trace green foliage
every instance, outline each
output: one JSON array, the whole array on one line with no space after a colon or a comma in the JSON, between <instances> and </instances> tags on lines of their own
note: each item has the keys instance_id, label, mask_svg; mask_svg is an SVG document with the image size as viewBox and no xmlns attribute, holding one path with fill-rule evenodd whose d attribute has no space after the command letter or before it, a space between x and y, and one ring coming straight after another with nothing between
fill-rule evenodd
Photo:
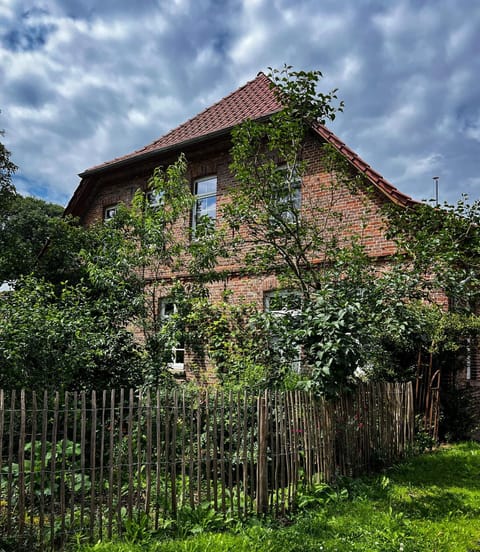
<instances>
[{"instance_id":1,"label":"green foliage","mask_svg":"<svg viewBox=\"0 0 480 552\"><path fill-rule=\"evenodd\" d=\"M57 442L55 447L48 441L37 443L32 455L32 443L27 443L24 448L25 458L23 464L24 468L23 483L24 488L23 492L30 492L31 488L36 499L50 497L52 493L57 494L62 482L66 491L76 493L82 491L87 492L91 487L90 477L86 474L80 474L80 453L79 446L75 447L74 443L69 440ZM20 484L20 475L18 463L12 463L2 468L2 484L1 489L4 497L7 491L9 474L11 474L12 484L15 491L13 496L18 496L21 490L17 488ZM72 471L72 477L62 478L60 472L56 470L54 480L50 477L54 464L59 465L61 461L65 463L65 469Z\"/></svg>"},{"instance_id":2,"label":"green foliage","mask_svg":"<svg viewBox=\"0 0 480 552\"><path fill-rule=\"evenodd\" d=\"M185 537L189 535L199 535L206 532L210 532L219 531L225 528L229 524L229 520L225 518L223 514L214 510L212 504L208 503L202 503L195 508L185 507L179 510L176 521L176 534L181 537Z\"/></svg>"},{"instance_id":3,"label":"green foliage","mask_svg":"<svg viewBox=\"0 0 480 552\"><path fill-rule=\"evenodd\" d=\"M53 284L30 277L18 282L17 289L4 295L0 301L0 386L5 389L24 388L35 390L50 388L82 389L89 388L104 388L110 386L134 385L140 383L144 361L141 349L134 341L131 333L121 325L125 322L120 319L115 307L102 297L96 298L83 285L71 286L64 285L59 296ZM111 311L116 313L114 319Z\"/></svg>"},{"instance_id":4,"label":"green foliage","mask_svg":"<svg viewBox=\"0 0 480 552\"><path fill-rule=\"evenodd\" d=\"M450 386L442 391L441 400L440 432L443 439L448 442L456 442L472 438L473 431L479 427L478 414L473 397L472 388L461 388L454 386Z\"/></svg>"},{"instance_id":5,"label":"green foliage","mask_svg":"<svg viewBox=\"0 0 480 552\"><path fill-rule=\"evenodd\" d=\"M478 335L480 327L478 315L480 274L480 201L470 203L465 195L456 205L445 204L439 208L425 203L410 209L398 209L390 206L387 212L389 219L389 236L399 245L398 263L413 282L424 302L435 303L439 289L443 291L449 299L451 311L439 310L435 313L436 321L432 325L430 351L455 350L462 338Z\"/></svg>"},{"instance_id":6,"label":"green foliage","mask_svg":"<svg viewBox=\"0 0 480 552\"><path fill-rule=\"evenodd\" d=\"M215 269L218 256L224 253L222 232L214 230L212 222L207 216L197 218L194 236L190 224L190 213L195 201L185 176L187 166L185 157L181 155L178 160L165 170L157 168L149 182L147 192L137 190L131 207L120 206L114 218L97 229L99 237L96 247L85 252L84 256L89 276L95 287L112 294L116 299L113 303L117 308L122 305L129 306L125 300L131 291L130 304L135 307L127 320L141 331L143 338L143 347L151 368L143 373L143 382L147 385L157 385L168 377L168 368L172 361L172 349L179 341L184 340L185 326L182 315L185 311L187 299L204 296L203 283L216 277ZM161 317L161 300L171 296L178 312L167 320ZM188 289L171 280L171 275L189 274L195 281ZM150 203L148 194L153 194L157 199L155 206Z\"/></svg>"},{"instance_id":7,"label":"green foliage","mask_svg":"<svg viewBox=\"0 0 480 552\"><path fill-rule=\"evenodd\" d=\"M4 207L15 194L15 190L11 182L11 177L17 169L16 165L10 160L10 153L4 145L4 144L0 142L0 215L2 212ZM4 131L0 129L0 136L4 136Z\"/></svg>"},{"instance_id":8,"label":"green foliage","mask_svg":"<svg viewBox=\"0 0 480 552\"><path fill-rule=\"evenodd\" d=\"M347 488L340 488L329 485L325 483L317 483L310 487L304 488L300 488L297 495L296 504L297 508L301 511L305 511L349 499L349 492Z\"/></svg>"},{"instance_id":9,"label":"green foliage","mask_svg":"<svg viewBox=\"0 0 480 552\"><path fill-rule=\"evenodd\" d=\"M62 218L63 210L61 206L48 203L34 197L23 197L17 193L0 212L0 223L2 230L0 237L0 281L15 281L21 277L33 273L38 277L53 282L59 287L63 281L77 282L85 275L80 258L80 250L88 246L89 232L81 228L72 218Z\"/></svg>"},{"instance_id":10,"label":"green foliage","mask_svg":"<svg viewBox=\"0 0 480 552\"><path fill-rule=\"evenodd\" d=\"M411 284L401 270L379 275L362 243L361 232L369 217L368 201L370 189L362 176L354 173L346 160L329 146L325 146L322 155L322 164L331 177L330 183L318 184L318 196L299 196L297 190L302 178L310 174L304 150L311 125L334 118L336 111L342 111L343 103L335 108L336 90L326 94L317 93L320 72L296 72L287 67L280 71L272 70L270 75L276 93L284 108L265 121L247 121L234 130L231 169L238 182L232 191L232 200L225 209L225 215L237 239L237 248L245 253L241 260L249 273L276 273L285 289L297 291L302 298L302 312L292 317L286 312L274 329L264 314L264 340L270 343L261 350L271 350L273 343L282 343L283 349L276 358L287 360L291 352L300 350L304 374L301 386L330 396L356 384L355 371L360 370L367 377L391 377L397 358L406 351L411 352L420 339L421 321L404 300L414 298L409 292ZM336 202L339 188L345 188L363 203L364 211L360 227L353 229ZM291 370L280 371L280 377L290 378Z\"/></svg>"},{"instance_id":11,"label":"green foliage","mask_svg":"<svg viewBox=\"0 0 480 552\"><path fill-rule=\"evenodd\" d=\"M200 552L209 550L273 552L279 550L287 552L307 552L348 550L362 552L447 552L475 550L480 539L480 489L477 481L480 471L480 448L478 444L466 443L413 458L391 470L385 475L342 481L333 486L319 485L310 490L301 490L300 496L305 506L295 518L282 521L252 520L235 527L233 531L221 533L201 532L192 536L171 539L159 534L153 542L148 539L135 545L118 542L81 547L78 552L130 552L145 550L151 552Z\"/></svg>"},{"instance_id":12,"label":"green foliage","mask_svg":"<svg viewBox=\"0 0 480 552\"><path fill-rule=\"evenodd\" d=\"M176 319L178 329L179 325L189 347L196 355L198 359L204 359L207 355L216 368L219 379L223 386L233 391L247 389L259 391L266 388L284 387L287 376L291 374L292 354L298 354L292 349L288 350L289 342L285 341L287 318L278 318L269 313L259 312L255 303L231 302L228 293L222 301L213 303L205 296L195 297L191 295L175 295L178 311Z\"/></svg>"},{"instance_id":13,"label":"green foliage","mask_svg":"<svg viewBox=\"0 0 480 552\"><path fill-rule=\"evenodd\" d=\"M308 167L304 157L305 143L311 123L334 119L336 111L342 111L343 103L334 108L333 103L336 99L335 90L326 95L315 91L322 74L318 71L306 72L296 72L286 65L282 71L272 70L270 74L274 91L284 107L265 121L246 121L232 131L232 162L230 168L238 183L231 191L232 200L225 208L225 216L237 239L236 251L244 251L241 261L251 273L275 272L304 294L319 287L319 270L314 270L313 259L323 259L327 263L333 250L338 251L338 227L340 215L330 201L316 201L310 198L305 205L305 198L300 198L299 188L302 179L307 173ZM326 192L335 183L326 186Z\"/></svg>"},{"instance_id":14,"label":"green foliage","mask_svg":"<svg viewBox=\"0 0 480 552\"><path fill-rule=\"evenodd\" d=\"M446 204L438 208L428 204L421 204L409 209L399 209L389 205L387 212L389 219L389 237L395 240L399 247L400 260L404 261L404 266L422 285L423 290L431 300L435 299L430 295L440 289L444 290L449 298L453 300L458 312L470 312L479 299L480 259L480 201L469 203L466 195L454 205Z\"/></svg>"},{"instance_id":15,"label":"green foliage","mask_svg":"<svg viewBox=\"0 0 480 552\"><path fill-rule=\"evenodd\" d=\"M473 312L478 302L480 205L462 200L457 206L404 208L388 207L389 235L398 245L397 263L384 273L372 264L368 251L362 245L362 233L368 220L369 185L331 145L323 148L320 161L331 180L320 185L314 197L299 193L300 180L312 174L305 153L312 126L332 120L343 108L334 91L319 93L320 71L294 71L287 66L270 72L272 87L283 108L264 121L246 121L232 131L231 170L237 182L216 221L206 216L197 218L194 232L189 221L195 201L187 179L187 163L184 155L167 168L156 168L145 191L136 191L131 207L121 206L113 219L87 231L59 217L59 209L38 200L11 195L0 211L2 225L0 279L18 279L17 291L1 300L0 384L8 386L57 384L82 387L131 384L157 385L168 381L173 348L181 342L193 353L193 363L200 369L210 358L217 370L221 383L231 389L290 388L300 386L330 396L357 384L358 378L407 379L413 375L419 349L437 354L457 349L459 340L479 333L480 321ZM303 307L295 312L260 313L257 304L235 303L228 297L212 305L207 284L228 278L219 268L224 260L244 267L245 274L276 274L282 288L298 293ZM349 190L364 205L363 220L355 229L336 202L338 188ZM456 313L447 313L434 304L437 290L445 289L456 305ZM2 148L2 183L7 190L15 168ZM165 321L161 311L161 299L173 298L177 311ZM133 331L143 334L141 341L134 341ZM158 198L154 205L149 202L149 193ZM303 373L296 373L300 356ZM33 272L35 278L19 278Z\"/></svg>"},{"instance_id":16,"label":"green foliage","mask_svg":"<svg viewBox=\"0 0 480 552\"><path fill-rule=\"evenodd\" d=\"M415 430L414 441L412 449L412 454L422 454L427 451L431 451L437 443L436 443L429 430L429 429L425 427L425 422L424 417L420 414L415 415Z\"/></svg>"}]
</instances>

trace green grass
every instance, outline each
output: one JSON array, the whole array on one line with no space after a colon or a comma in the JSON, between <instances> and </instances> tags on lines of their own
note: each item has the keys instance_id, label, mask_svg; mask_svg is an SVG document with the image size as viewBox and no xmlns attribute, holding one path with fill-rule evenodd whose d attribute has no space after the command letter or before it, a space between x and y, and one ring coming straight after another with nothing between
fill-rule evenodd
<instances>
[{"instance_id":1,"label":"green grass","mask_svg":"<svg viewBox=\"0 0 480 552\"><path fill-rule=\"evenodd\" d=\"M161 536L146 535L143 544L105 543L77 548L78 552L200 552L204 551L267 552L354 551L377 552L480 552L480 444L466 443L440 449L435 452L414 458L390 470L382 476L342 481L338 489L319 487L304 498L305 509L287 524L254 521L232 532L200 534L181 539L158 540Z\"/></svg>"}]
</instances>

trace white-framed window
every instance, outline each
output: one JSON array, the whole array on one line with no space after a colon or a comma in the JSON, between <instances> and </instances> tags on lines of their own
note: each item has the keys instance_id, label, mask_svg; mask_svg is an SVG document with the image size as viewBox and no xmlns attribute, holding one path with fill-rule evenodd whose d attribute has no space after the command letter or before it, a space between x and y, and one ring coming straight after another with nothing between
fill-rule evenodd
<instances>
[{"instance_id":1,"label":"white-framed window","mask_svg":"<svg viewBox=\"0 0 480 552\"><path fill-rule=\"evenodd\" d=\"M185 366L185 345L183 341L179 341L172 349L172 359L170 364L169 362L169 368L174 372L184 372ZM165 322L173 315L177 313L177 307L171 298L168 297L160 299L160 319Z\"/></svg>"},{"instance_id":2,"label":"white-framed window","mask_svg":"<svg viewBox=\"0 0 480 552\"><path fill-rule=\"evenodd\" d=\"M278 166L278 171L284 175L283 183L284 187L278 190L278 194L277 201L281 209L279 211L283 219L287 222L293 222L295 218L294 213L299 213L301 206L301 191L302 179L294 169L291 175L286 174L290 170L286 165Z\"/></svg>"},{"instance_id":3,"label":"white-framed window","mask_svg":"<svg viewBox=\"0 0 480 552\"><path fill-rule=\"evenodd\" d=\"M264 305L265 311L269 312L276 317L292 316L295 317L300 315L302 310L302 297L299 292L292 290L275 290L264 293ZM301 347L299 346L295 348L294 359L291 364L291 369L299 374L301 371ZM277 340L277 337L273 337L272 340Z\"/></svg>"},{"instance_id":4,"label":"white-framed window","mask_svg":"<svg viewBox=\"0 0 480 552\"><path fill-rule=\"evenodd\" d=\"M193 189L193 193L195 197L195 202L192 215L192 227L194 230L200 217L206 216L213 220L216 219L217 185L217 176L208 176L210 177L201 178L194 181Z\"/></svg>"},{"instance_id":5,"label":"white-framed window","mask_svg":"<svg viewBox=\"0 0 480 552\"><path fill-rule=\"evenodd\" d=\"M265 310L279 316L287 314L290 314L295 316L300 314L302 310L302 295L297 291L285 289L287 290L276 290L265 292L264 297L264 304Z\"/></svg>"},{"instance_id":6,"label":"white-framed window","mask_svg":"<svg viewBox=\"0 0 480 552\"><path fill-rule=\"evenodd\" d=\"M118 208L118 204L113 204L105 207L104 206L103 217L104 221L107 221L112 219L116 215Z\"/></svg>"},{"instance_id":7,"label":"white-framed window","mask_svg":"<svg viewBox=\"0 0 480 552\"><path fill-rule=\"evenodd\" d=\"M158 192L151 190L146 192L146 199L148 203L149 206L155 209L161 207L163 203L163 192Z\"/></svg>"},{"instance_id":8,"label":"white-framed window","mask_svg":"<svg viewBox=\"0 0 480 552\"><path fill-rule=\"evenodd\" d=\"M471 339L469 336L466 341L466 379L471 381L472 377L472 348Z\"/></svg>"}]
</instances>

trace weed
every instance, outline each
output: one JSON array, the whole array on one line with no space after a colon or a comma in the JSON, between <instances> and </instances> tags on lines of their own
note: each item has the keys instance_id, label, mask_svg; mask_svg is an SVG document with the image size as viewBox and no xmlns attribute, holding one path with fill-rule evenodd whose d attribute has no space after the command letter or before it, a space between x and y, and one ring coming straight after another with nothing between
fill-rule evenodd
<instances>
[{"instance_id":1,"label":"weed","mask_svg":"<svg viewBox=\"0 0 480 552\"><path fill-rule=\"evenodd\" d=\"M311 488L300 488L297 503L300 513L289 519L281 521L270 518L263 519L233 520L215 512L209 503L202 504L198 511L187 509L181 510L169 532L172 538L148 535L141 541L142 521L132 531L139 542L130 545L124 542L98 544L93 546L80 548L78 552L193 552L215 551L238 552L344 552L471 552L479 550L480 536L480 444L465 443L459 445L444 447L432 453L414 457L379 476L351 479L341 478L334 485L318 484Z\"/></svg>"}]
</instances>

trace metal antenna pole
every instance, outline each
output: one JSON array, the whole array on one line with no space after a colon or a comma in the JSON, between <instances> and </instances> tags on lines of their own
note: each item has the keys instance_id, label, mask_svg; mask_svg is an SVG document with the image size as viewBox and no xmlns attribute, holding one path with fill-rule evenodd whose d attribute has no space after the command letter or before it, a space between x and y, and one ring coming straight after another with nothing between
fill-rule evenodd
<instances>
[{"instance_id":1,"label":"metal antenna pole","mask_svg":"<svg viewBox=\"0 0 480 552\"><path fill-rule=\"evenodd\" d=\"M435 204L438 208L439 203L438 186L439 177L437 176L435 176L431 178L434 180L435 186Z\"/></svg>"}]
</instances>

